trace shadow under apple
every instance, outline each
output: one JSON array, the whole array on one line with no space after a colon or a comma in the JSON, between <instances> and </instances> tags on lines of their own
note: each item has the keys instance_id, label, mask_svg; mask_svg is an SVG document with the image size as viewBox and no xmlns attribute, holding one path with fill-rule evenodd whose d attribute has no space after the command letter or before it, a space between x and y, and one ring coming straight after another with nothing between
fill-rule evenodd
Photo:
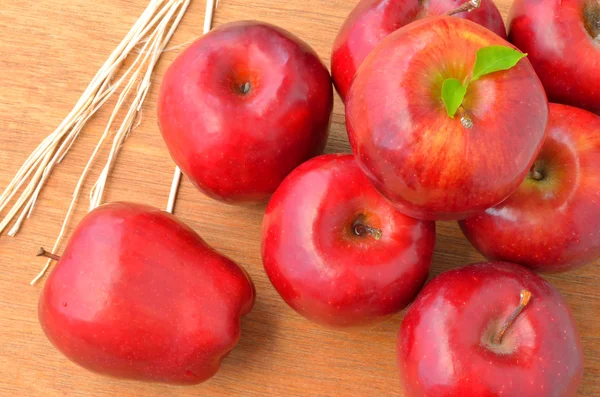
<instances>
[{"instance_id":1,"label":"shadow under apple","mask_svg":"<svg viewBox=\"0 0 600 397\"><path fill-rule=\"evenodd\" d=\"M263 299L266 295L257 289L257 299L251 312L242 318L241 323L241 336L240 340L236 346L227 357L223 360L221 368L215 376L214 381L222 380L227 383L227 379L245 377L252 378L256 373L261 362L261 355L268 354L265 350L272 345L276 337L279 321L278 310L275 310L269 300Z\"/></svg>"}]
</instances>

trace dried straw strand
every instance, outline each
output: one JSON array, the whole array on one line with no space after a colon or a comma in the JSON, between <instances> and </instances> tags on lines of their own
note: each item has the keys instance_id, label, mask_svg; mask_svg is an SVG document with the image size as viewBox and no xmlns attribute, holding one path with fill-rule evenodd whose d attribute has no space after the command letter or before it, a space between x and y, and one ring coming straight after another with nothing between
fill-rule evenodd
<instances>
[{"instance_id":1,"label":"dried straw strand","mask_svg":"<svg viewBox=\"0 0 600 397\"><path fill-rule=\"evenodd\" d=\"M115 135L109 157L103 170L91 193L91 210L100 204L108 176L120 149L124 141L133 128L150 86L150 80L157 62L180 22L188 7L191 0L152 0L137 22L100 70L74 109L56 131L43 141L26 162L5 193L8 202L36 166L37 172L20 198L0 225L0 232L13 218L18 210L23 207L21 214L8 235L16 234L23 220L30 215L38 195L55 164L62 160L90 117L127 81L120 94L107 124L75 187L70 205L53 249L55 252L62 239L78 198L85 179L95 159L110 133L112 125L137 85L136 96L131 102L129 109ZM116 82L112 83L123 62L136 46L144 44L133 63ZM51 260L48 260L41 272L31 281L32 286L43 276L50 266ZM0 206L5 205L4 201L0 201ZM29 200L24 207L25 200Z\"/></svg>"},{"instance_id":2,"label":"dried straw strand","mask_svg":"<svg viewBox=\"0 0 600 397\"><path fill-rule=\"evenodd\" d=\"M176 8L173 8L167 18L163 19L164 24L160 30L161 34L152 39L149 52L150 56L148 67L137 89L137 94L133 101L130 109L120 128L114 138L110 154L107 162L99 178L92 189L90 196L91 197L89 210L92 210L101 204L102 199L108 175L113 165L117 155L125 140L131 131L137 127L133 125L141 112L141 108L151 85L151 76L161 54L163 53L175 30L189 6L190 0L185 0L183 3L179 12L169 31L164 34L168 23L173 17ZM136 71L136 75L141 71L141 67ZM133 87L127 87L128 92Z\"/></svg>"},{"instance_id":3,"label":"dried straw strand","mask_svg":"<svg viewBox=\"0 0 600 397\"><path fill-rule=\"evenodd\" d=\"M173 177L168 200L166 211L170 213L173 213L178 191L182 174L180 167L176 166ZM204 23L203 34L207 33L211 30L215 8L218 6L218 0L207 0Z\"/></svg>"}]
</instances>

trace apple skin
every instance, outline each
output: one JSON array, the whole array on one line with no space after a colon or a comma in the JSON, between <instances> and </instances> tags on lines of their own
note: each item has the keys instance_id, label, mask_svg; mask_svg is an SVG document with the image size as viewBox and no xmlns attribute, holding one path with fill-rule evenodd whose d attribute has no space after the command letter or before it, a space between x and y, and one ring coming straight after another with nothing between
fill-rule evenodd
<instances>
[{"instance_id":1,"label":"apple skin","mask_svg":"<svg viewBox=\"0 0 600 397\"><path fill-rule=\"evenodd\" d=\"M414 297L427 279L435 242L435 222L414 220L398 212L378 194L358 168L352 155L322 155L306 162L289 175L270 199L263 222L262 256L266 272L274 287L288 305L305 317L320 324L335 328L367 325L380 321L404 308ZM353 225L362 215L364 224L381 229L382 235L378 241L371 235L355 235Z\"/></svg>"},{"instance_id":2,"label":"apple skin","mask_svg":"<svg viewBox=\"0 0 600 397\"><path fill-rule=\"evenodd\" d=\"M382 39L398 29L414 21L428 16L444 14L457 8L469 0L432 0L428 2L421 2L417 0L361 0L352 11L342 26L334 42L331 63L331 67L334 83L343 101L346 96L352 80L363 61ZM454 14L455 17L468 19L491 30L503 38L506 38L506 29L501 15L498 9L491 0L482 0L481 7L473 11Z\"/></svg>"},{"instance_id":3,"label":"apple skin","mask_svg":"<svg viewBox=\"0 0 600 397\"><path fill-rule=\"evenodd\" d=\"M584 110L564 105L550 104L550 114L547 137L534 166L544 173L544 179L538 181L530 174L513 195L497 206L460 222L461 229L472 244L488 259L509 261L521 264L541 272L562 272L574 269L600 258L600 117Z\"/></svg>"},{"instance_id":4,"label":"apple skin","mask_svg":"<svg viewBox=\"0 0 600 397\"><path fill-rule=\"evenodd\" d=\"M214 251L192 230L172 215L149 206L127 203L113 203L101 206L89 213L78 226L44 286L39 303L39 320L47 337L67 358L89 370L113 377L178 384L197 384L213 376L219 368L221 361L237 343L240 337L240 318L251 310L255 299L255 290L251 280L244 270L227 258Z\"/></svg>"},{"instance_id":5,"label":"apple skin","mask_svg":"<svg viewBox=\"0 0 600 397\"><path fill-rule=\"evenodd\" d=\"M505 396L542 397L574 397L583 375L583 354L579 335L566 301L547 281L529 270L518 265L504 262L474 264L441 274L426 285L410 307L401 325L397 348L399 370L405 397L484 397ZM531 300L508 329L499 345L490 340L519 303L520 293L524 288L532 293Z\"/></svg>"},{"instance_id":6,"label":"apple skin","mask_svg":"<svg viewBox=\"0 0 600 397\"><path fill-rule=\"evenodd\" d=\"M231 203L252 203L266 201L289 172L306 160L322 152L327 140L333 104L333 89L330 75L318 56L307 44L283 29L265 23L246 21L225 24L204 35L177 57L164 76L158 100L158 118L162 135L173 159L187 177L203 192L212 198ZM243 93L246 82L249 92Z\"/></svg>"},{"instance_id":7,"label":"apple skin","mask_svg":"<svg viewBox=\"0 0 600 397\"><path fill-rule=\"evenodd\" d=\"M441 87L444 80L452 77L462 81L470 75L478 49L492 45L513 46L492 32L477 24L461 18L438 16L416 21L392 33L379 44L360 68L348 94L346 105L346 123L351 147L359 165L377 189L401 211L414 218L432 220L458 220L498 204L515 191L527 174L540 148L545 135L548 105L542 86L527 59L520 60L514 68L484 76L470 85L463 103L464 112L474 121L471 130L462 125L460 115L450 119L441 99Z\"/></svg>"},{"instance_id":8,"label":"apple skin","mask_svg":"<svg viewBox=\"0 0 600 397\"><path fill-rule=\"evenodd\" d=\"M520 49L526 53L544 86L550 101L579 107L600 114L600 4L595 0L514 0L509 15L509 40Z\"/></svg>"}]
</instances>

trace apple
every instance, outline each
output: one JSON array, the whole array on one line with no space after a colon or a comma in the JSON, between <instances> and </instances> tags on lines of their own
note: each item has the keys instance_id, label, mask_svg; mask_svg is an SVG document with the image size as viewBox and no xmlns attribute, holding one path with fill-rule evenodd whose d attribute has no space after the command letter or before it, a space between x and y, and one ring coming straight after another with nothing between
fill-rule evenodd
<instances>
[{"instance_id":1,"label":"apple","mask_svg":"<svg viewBox=\"0 0 600 397\"><path fill-rule=\"evenodd\" d=\"M334 83L342 99L346 97L349 87L356 72L365 59L381 40L398 29L416 20L434 15L442 15L470 2L466 0L433 0L426 2L415 0L361 0L352 11L342 26L334 42L332 55L331 66ZM480 7L468 12L457 13L456 17L465 18L486 27L503 38L506 38L506 29L500 13L492 0L482 0Z\"/></svg>"},{"instance_id":2,"label":"apple","mask_svg":"<svg viewBox=\"0 0 600 397\"><path fill-rule=\"evenodd\" d=\"M230 260L211 249L194 231L170 214L148 206L128 203L114 203L101 206L89 213L77 227L47 281L41 294L39 304L39 320L47 337L67 358L89 370L114 377L179 384L195 384L206 380L216 373L222 360L236 345L240 337L240 318L249 312L254 304L255 294L253 283L244 270Z\"/></svg>"},{"instance_id":3,"label":"apple","mask_svg":"<svg viewBox=\"0 0 600 397\"><path fill-rule=\"evenodd\" d=\"M509 40L523 51L529 53L529 58L544 86L550 101L576 106L600 114L600 2L596 0L515 0L509 14Z\"/></svg>"},{"instance_id":4,"label":"apple","mask_svg":"<svg viewBox=\"0 0 600 397\"><path fill-rule=\"evenodd\" d=\"M400 329L397 347L398 366L405 397L526 396L549 396L574 397L583 375L583 354L579 335L566 301L552 285L536 274L518 265L504 262L474 264L441 274L425 286L407 312Z\"/></svg>"},{"instance_id":5,"label":"apple","mask_svg":"<svg viewBox=\"0 0 600 397\"><path fill-rule=\"evenodd\" d=\"M547 100L541 84L527 59L522 59L512 68L485 75L470 83L455 117L449 115L442 99L442 88L447 80L454 80L459 84L473 78L472 73L478 52L499 47L518 53L511 44L487 29L468 20L446 16L437 16L416 21L392 33L379 44L360 68L350 89L346 103L346 123L351 146L359 165L380 193L390 200L399 210L412 217L428 220L456 220L484 210L501 202L516 190L527 174L544 140L548 109Z\"/></svg>"},{"instance_id":6,"label":"apple","mask_svg":"<svg viewBox=\"0 0 600 397\"><path fill-rule=\"evenodd\" d=\"M489 259L509 261L519 263L541 272L560 272L574 269L600 257L600 117L587 111L565 105L551 104L547 138L528 176L515 193L500 205L462 221L460 225L465 235L478 250Z\"/></svg>"},{"instance_id":7,"label":"apple","mask_svg":"<svg viewBox=\"0 0 600 397\"><path fill-rule=\"evenodd\" d=\"M333 104L333 88L329 73L314 51L305 43L287 31L265 23L247 21L225 24L203 36L177 57L164 76L158 100L158 118L162 135L173 159L187 177L203 192L213 198L232 203L251 203L267 200L288 173L304 161L322 152L327 140Z\"/></svg>"},{"instance_id":8,"label":"apple","mask_svg":"<svg viewBox=\"0 0 600 397\"><path fill-rule=\"evenodd\" d=\"M274 287L288 305L308 319L330 327L346 327L372 324L404 308L414 297L427 279L435 241L435 223L413 219L398 212L382 197L378 194L358 168L352 156L338 154L319 156L301 165L288 176L273 195L268 205L264 219L262 237L262 257L265 270Z\"/></svg>"}]
</instances>

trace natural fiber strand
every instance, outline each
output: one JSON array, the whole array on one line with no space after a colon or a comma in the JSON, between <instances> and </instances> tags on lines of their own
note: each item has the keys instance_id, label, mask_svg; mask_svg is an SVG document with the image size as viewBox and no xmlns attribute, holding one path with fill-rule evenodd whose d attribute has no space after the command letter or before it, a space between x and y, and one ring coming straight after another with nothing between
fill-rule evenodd
<instances>
[{"instance_id":1,"label":"natural fiber strand","mask_svg":"<svg viewBox=\"0 0 600 397\"><path fill-rule=\"evenodd\" d=\"M180 167L176 166L173 177L168 200L166 211L170 213L173 213L178 191L182 174ZM204 34L208 33L212 27L212 23L215 9L218 5L218 0L207 0L205 14L203 33Z\"/></svg>"},{"instance_id":2,"label":"natural fiber strand","mask_svg":"<svg viewBox=\"0 0 600 397\"><path fill-rule=\"evenodd\" d=\"M69 208L54 246L53 251L57 249L62 239L78 198L85 179L94 161L110 134L113 123L133 92L136 93L121 124L115 134L112 147L106 164L90 195L92 199L90 205L91 210L100 204L108 176L124 141L133 128L140 113L149 88L152 74L159 58L174 33L189 5L190 0L153 0L129 33L95 77L91 84L94 88L88 89L72 113L73 122L63 123L57 131L66 139L50 139L50 147L61 142L59 150L47 151L51 167L41 162L37 170L44 169L41 179L34 177L28 186L37 186L32 194L22 194L30 199L9 234L15 234L26 214L30 213L41 188L55 163L60 162L69 149L89 118L126 82L120 94L107 124L76 185ZM112 83L124 60L143 41L144 45L132 64L116 82ZM30 283L35 284L46 272L51 263L49 259L41 272ZM16 178L15 188L19 183L20 179ZM28 170L34 165L21 168ZM26 171L20 174L25 175Z\"/></svg>"}]
</instances>

